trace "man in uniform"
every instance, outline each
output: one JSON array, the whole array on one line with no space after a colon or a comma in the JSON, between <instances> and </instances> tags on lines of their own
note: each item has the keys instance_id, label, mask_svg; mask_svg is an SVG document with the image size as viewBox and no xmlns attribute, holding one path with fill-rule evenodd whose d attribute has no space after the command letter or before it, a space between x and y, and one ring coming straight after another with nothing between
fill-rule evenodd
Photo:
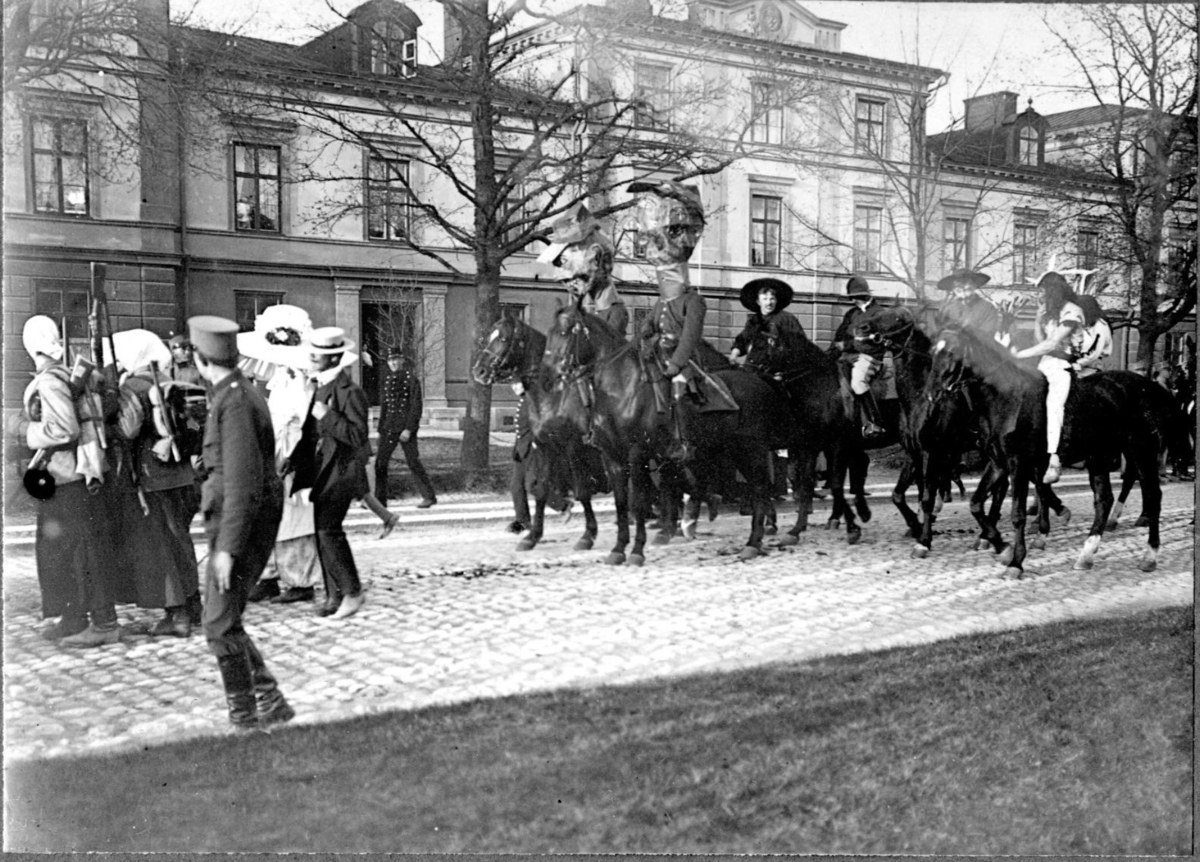
<instances>
[{"instance_id":1,"label":"man in uniform","mask_svg":"<svg viewBox=\"0 0 1200 862\"><path fill-rule=\"evenodd\" d=\"M199 373L192 360L191 347L185 335L181 333L171 337L168 344L172 359L170 371L170 377L173 381L198 385L202 383Z\"/></svg>"},{"instance_id":2,"label":"man in uniform","mask_svg":"<svg viewBox=\"0 0 1200 862\"><path fill-rule=\"evenodd\" d=\"M843 388L848 414L858 422L861 416L863 438L875 438L885 433L879 409L870 390L870 384L882 365L886 349L882 344L856 337L856 331L884 308L871 297L869 285L865 278L855 275L848 280L846 291L855 304L846 313L833 338L833 347L840 351L839 359L849 371L849 393ZM846 385L845 372L843 372L842 386Z\"/></svg>"},{"instance_id":3,"label":"man in uniform","mask_svg":"<svg viewBox=\"0 0 1200 862\"><path fill-rule=\"evenodd\" d=\"M426 509L437 503L435 491L420 458L418 447L418 431L423 409L421 384L413 372L412 364L398 345L388 350L387 369L381 387L381 410L378 422L379 437L375 465L375 497L386 507L389 493L388 476L389 464L397 444L401 446L407 465L423 497L417 508Z\"/></svg>"},{"instance_id":4,"label":"man in uniform","mask_svg":"<svg viewBox=\"0 0 1200 862\"><path fill-rule=\"evenodd\" d=\"M941 324L969 329L980 336L994 338L1007 346L1001 335L1001 315L999 309L990 301L978 293L979 289L991 279L988 275L970 270L961 269L941 279L937 284L939 290L951 294L944 303L941 310Z\"/></svg>"},{"instance_id":5,"label":"man in uniform","mask_svg":"<svg viewBox=\"0 0 1200 862\"><path fill-rule=\"evenodd\" d=\"M658 390L664 413L669 403L674 418L670 424L674 440L672 457L686 462L692 455L687 426L687 411L676 402L687 392L696 390L695 371L691 364L703 335L706 305L698 291L689 284L688 262L706 223L697 186L675 182L634 182L629 187L630 193L644 193L637 207L639 234L647 242L646 259L655 266L659 297L643 323L640 334L644 349L657 359L665 377ZM668 380L671 384L673 399L664 390Z\"/></svg>"},{"instance_id":6,"label":"man in uniform","mask_svg":"<svg viewBox=\"0 0 1200 862\"><path fill-rule=\"evenodd\" d=\"M213 387L204 436L203 463L207 474L202 490L201 511L209 538L209 553L205 576L203 626L207 642L217 658L227 700L230 722L238 730L254 730L290 720L295 715L242 623L249 591L261 574L273 549L282 510L282 487L275 468L275 439L267 404L237 368L237 323L215 316L197 316L188 321L198 372Z\"/></svg>"}]
</instances>

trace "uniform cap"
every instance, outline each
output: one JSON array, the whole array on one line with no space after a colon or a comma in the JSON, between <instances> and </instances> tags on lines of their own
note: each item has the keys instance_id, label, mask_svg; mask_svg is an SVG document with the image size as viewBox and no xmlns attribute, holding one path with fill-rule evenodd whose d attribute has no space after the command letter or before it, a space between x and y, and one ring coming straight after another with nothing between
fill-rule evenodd
<instances>
[{"instance_id":1,"label":"uniform cap","mask_svg":"<svg viewBox=\"0 0 1200 862\"><path fill-rule=\"evenodd\" d=\"M238 326L233 320L211 315L201 315L188 319L189 339L197 351L209 359L228 362L237 360L239 354L237 343Z\"/></svg>"},{"instance_id":2,"label":"uniform cap","mask_svg":"<svg viewBox=\"0 0 1200 862\"><path fill-rule=\"evenodd\" d=\"M387 350L387 359L396 358L404 358L404 353L403 348L397 345L393 345Z\"/></svg>"},{"instance_id":3,"label":"uniform cap","mask_svg":"<svg viewBox=\"0 0 1200 862\"><path fill-rule=\"evenodd\" d=\"M870 295L870 288L866 279L857 275L853 275L847 283L846 291L849 296L862 295Z\"/></svg>"}]
</instances>

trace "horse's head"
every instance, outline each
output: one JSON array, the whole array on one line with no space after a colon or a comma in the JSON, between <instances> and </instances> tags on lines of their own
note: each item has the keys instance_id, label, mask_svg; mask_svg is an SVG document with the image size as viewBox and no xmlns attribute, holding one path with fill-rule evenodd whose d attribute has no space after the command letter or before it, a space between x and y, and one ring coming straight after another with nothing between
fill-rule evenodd
<instances>
[{"instance_id":1,"label":"horse's head","mask_svg":"<svg viewBox=\"0 0 1200 862\"><path fill-rule=\"evenodd\" d=\"M503 315L491 328L480 345L477 359L472 369L472 377L480 385L490 385L497 382L510 382L518 373L527 360L528 342L528 329L524 324L508 315Z\"/></svg>"},{"instance_id":2,"label":"horse's head","mask_svg":"<svg viewBox=\"0 0 1200 862\"><path fill-rule=\"evenodd\" d=\"M859 340L883 344L890 350L896 351L906 347L916 327L916 319L910 310L902 306L882 309L857 326L852 334Z\"/></svg>"},{"instance_id":3,"label":"horse's head","mask_svg":"<svg viewBox=\"0 0 1200 862\"><path fill-rule=\"evenodd\" d=\"M592 367L599 353L600 348L593 337L595 333L589 325L588 318L576 301L556 313L555 321L548 335L542 367L551 373L556 380L562 381L578 377Z\"/></svg>"},{"instance_id":4,"label":"horse's head","mask_svg":"<svg viewBox=\"0 0 1200 862\"><path fill-rule=\"evenodd\" d=\"M969 377L969 365L967 361L969 349L969 335L965 330L952 327L941 330L932 346L931 351L932 362L926 385L926 397L931 401L935 401L947 394L956 393L964 384Z\"/></svg>"}]
</instances>

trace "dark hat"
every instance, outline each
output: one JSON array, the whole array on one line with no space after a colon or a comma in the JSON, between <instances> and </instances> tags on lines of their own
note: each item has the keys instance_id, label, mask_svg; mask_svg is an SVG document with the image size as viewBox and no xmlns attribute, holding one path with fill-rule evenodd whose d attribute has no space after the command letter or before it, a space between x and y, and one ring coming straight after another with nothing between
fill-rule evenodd
<instances>
[{"instance_id":1,"label":"dark hat","mask_svg":"<svg viewBox=\"0 0 1200 862\"><path fill-rule=\"evenodd\" d=\"M857 275L853 275L847 283L846 290L848 296L863 295L870 295L870 288L866 279Z\"/></svg>"},{"instance_id":2,"label":"dark hat","mask_svg":"<svg viewBox=\"0 0 1200 862\"><path fill-rule=\"evenodd\" d=\"M188 319L189 339L196 349L208 359L220 361L235 361L239 356L237 344L238 326L234 321L211 315L201 315Z\"/></svg>"},{"instance_id":3,"label":"dark hat","mask_svg":"<svg viewBox=\"0 0 1200 862\"><path fill-rule=\"evenodd\" d=\"M938 281L937 286L938 290L948 292L960 287L976 289L980 288L990 280L990 276L982 273L966 269L960 269Z\"/></svg>"},{"instance_id":4,"label":"dark hat","mask_svg":"<svg viewBox=\"0 0 1200 862\"><path fill-rule=\"evenodd\" d=\"M758 311L757 298L758 294L766 289L774 292L776 297L776 311L781 310L791 303L794 297L793 289L785 282L777 278L767 277L750 280L741 290L740 295L741 304L750 311Z\"/></svg>"},{"instance_id":5,"label":"dark hat","mask_svg":"<svg viewBox=\"0 0 1200 862\"><path fill-rule=\"evenodd\" d=\"M548 238L549 245L538 257L538 263L553 264L569 245L582 242L599 229L599 224L585 205L581 204L576 208L560 216L551 224L551 232Z\"/></svg>"},{"instance_id":6,"label":"dark hat","mask_svg":"<svg viewBox=\"0 0 1200 862\"><path fill-rule=\"evenodd\" d=\"M180 347L186 348L190 346L186 335L182 333L178 333L171 336L168 343L171 348Z\"/></svg>"},{"instance_id":7,"label":"dark hat","mask_svg":"<svg viewBox=\"0 0 1200 862\"><path fill-rule=\"evenodd\" d=\"M394 345L388 348L387 355L387 359L396 358L404 358L404 353L403 348L397 345Z\"/></svg>"},{"instance_id":8,"label":"dark hat","mask_svg":"<svg viewBox=\"0 0 1200 862\"><path fill-rule=\"evenodd\" d=\"M662 180L656 181L642 180L631 183L627 188L631 194L650 192L660 197L678 200L696 217L702 222L704 221L704 211L698 185L686 184L674 181Z\"/></svg>"}]
</instances>

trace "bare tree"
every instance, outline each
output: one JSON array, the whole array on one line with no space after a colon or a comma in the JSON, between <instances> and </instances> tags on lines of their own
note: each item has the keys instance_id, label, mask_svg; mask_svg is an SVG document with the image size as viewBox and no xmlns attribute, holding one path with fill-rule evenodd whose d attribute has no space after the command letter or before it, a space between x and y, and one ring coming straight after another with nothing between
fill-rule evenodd
<instances>
[{"instance_id":1,"label":"bare tree","mask_svg":"<svg viewBox=\"0 0 1200 862\"><path fill-rule=\"evenodd\" d=\"M1195 310L1196 300L1197 40L1198 8L1194 5L1103 5L1078 6L1073 26L1047 25L1077 64L1087 86L1083 89L1096 105L1099 122L1081 138L1074 154L1080 169L1106 178L1111 188L1105 201L1089 207L1106 232L1101 244L1111 262L1128 272L1127 303L1140 336L1136 362L1148 371L1152 366L1157 339Z\"/></svg>"}]
</instances>

